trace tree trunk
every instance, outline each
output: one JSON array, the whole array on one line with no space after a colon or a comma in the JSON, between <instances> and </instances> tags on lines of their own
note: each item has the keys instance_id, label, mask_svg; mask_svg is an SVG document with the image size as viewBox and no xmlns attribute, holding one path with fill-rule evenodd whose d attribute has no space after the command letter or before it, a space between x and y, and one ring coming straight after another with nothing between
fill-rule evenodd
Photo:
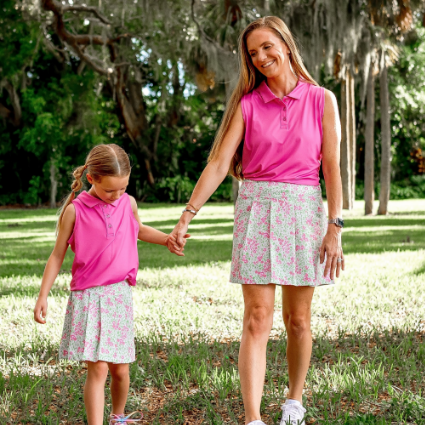
<instances>
[{"instance_id":1,"label":"tree trunk","mask_svg":"<svg viewBox=\"0 0 425 425\"><path fill-rule=\"evenodd\" d=\"M352 209L351 200L351 180L350 153L349 142L350 138L349 123L349 109L348 80L346 77L341 83L341 125L342 129L341 148L341 173L343 201L343 209Z\"/></svg>"},{"instance_id":2,"label":"tree trunk","mask_svg":"<svg viewBox=\"0 0 425 425\"><path fill-rule=\"evenodd\" d=\"M367 84L367 105L366 118L365 141L365 163L364 186L365 215L369 215L373 213L374 193L374 135L375 113L375 87L374 68L374 64L371 62Z\"/></svg>"},{"instance_id":3,"label":"tree trunk","mask_svg":"<svg viewBox=\"0 0 425 425\"><path fill-rule=\"evenodd\" d=\"M353 74L350 70L348 77L349 101L349 112L348 116L349 122L350 144L350 162L351 190L351 208L353 208L355 199L356 187L356 131L355 108L355 101L354 78Z\"/></svg>"},{"instance_id":4,"label":"tree trunk","mask_svg":"<svg viewBox=\"0 0 425 425\"><path fill-rule=\"evenodd\" d=\"M380 85L380 101L381 123L381 160L380 183L380 190L378 215L386 215L388 212L388 204L390 196L391 150L390 106L389 101L388 82L387 67L385 61L385 54L383 51L381 62Z\"/></svg>"},{"instance_id":5,"label":"tree trunk","mask_svg":"<svg viewBox=\"0 0 425 425\"><path fill-rule=\"evenodd\" d=\"M56 176L56 171L57 173L56 167L53 160L51 160L50 165L50 181L51 185L50 190L50 208L55 208L57 207L56 203L57 191L58 182Z\"/></svg>"},{"instance_id":6,"label":"tree trunk","mask_svg":"<svg viewBox=\"0 0 425 425\"><path fill-rule=\"evenodd\" d=\"M240 181L234 177L232 177L232 199L235 204L236 202L240 186L241 185L241 181Z\"/></svg>"},{"instance_id":7,"label":"tree trunk","mask_svg":"<svg viewBox=\"0 0 425 425\"><path fill-rule=\"evenodd\" d=\"M342 128L341 151L341 173L343 196L343 208L349 210L353 208L355 196L355 149L356 145L355 122L355 109L354 86L354 78L349 68L347 67L345 78L342 82L341 99L341 124Z\"/></svg>"}]
</instances>

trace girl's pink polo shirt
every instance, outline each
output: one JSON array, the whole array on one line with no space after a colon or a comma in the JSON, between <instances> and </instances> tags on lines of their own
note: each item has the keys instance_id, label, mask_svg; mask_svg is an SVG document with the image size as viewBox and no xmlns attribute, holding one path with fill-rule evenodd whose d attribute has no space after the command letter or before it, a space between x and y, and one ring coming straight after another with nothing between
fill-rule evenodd
<instances>
[{"instance_id":1,"label":"girl's pink polo shirt","mask_svg":"<svg viewBox=\"0 0 425 425\"><path fill-rule=\"evenodd\" d=\"M73 233L68 241L75 256L72 268L71 290L75 291L97 286L102 286L126 281L133 287L136 283L136 276L139 264L137 245L139 225L133 214L129 196L125 193L117 201L108 204L84 191L73 201L76 213L75 223Z\"/></svg>"},{"instance_id":2,"label":"girl's pink polo shirt","mask_svg":"<svg viewBox=\"0 0 425 425\"><path fill-rule=\"evenodd\" d=\"M242 162L242 166L244 178L249 180L272 181L283 182L302 185L319 185L319 171L322 155L322 123L324 108L324 89L299 80L294 90L282 99L275 96L264 81L254 90L243 97L241 101L242 111L245 124L245 133Z\"/></svg>"}]
</instances>

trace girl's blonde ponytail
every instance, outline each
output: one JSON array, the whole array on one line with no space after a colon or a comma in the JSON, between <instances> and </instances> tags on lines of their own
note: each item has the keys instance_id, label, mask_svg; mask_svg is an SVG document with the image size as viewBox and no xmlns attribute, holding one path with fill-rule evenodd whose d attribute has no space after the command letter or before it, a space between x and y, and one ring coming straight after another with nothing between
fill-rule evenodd
<instances>
[{"instance_id":1,"label":"girl's blonde ponytail","mask_svg":"<svg viewBox=\"0 0 425 425\"><path fill-rule=\"evenodd\" d=\"M71 186L72 191L68 196L59 211L59 216L56 227L56 235L58 234L62 221L63 216L68 205L72 203L75 198L75 194L81 190L83 186L82 178L85 171L87 167L85 164L84 166L80 166L75 169L73 173L74 180Z\"/></svg>"}]
</instances>

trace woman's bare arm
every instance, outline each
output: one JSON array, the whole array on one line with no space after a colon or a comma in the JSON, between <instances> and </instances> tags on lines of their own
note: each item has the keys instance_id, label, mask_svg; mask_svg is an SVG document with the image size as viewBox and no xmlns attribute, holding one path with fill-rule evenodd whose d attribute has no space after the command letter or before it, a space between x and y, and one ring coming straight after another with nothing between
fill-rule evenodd
<instances>
[{"instance_id":1,"label":"woman's bare arm","mask_svg":"<svg viewBox=\"0 0 425 425\"><path fill-rule=\"evenodd\" d=\"M325 105L323 121L322 165L323 174L325 179L329 218L333 219L338 217L342 217L342 188L340 172L340 153L341 127L336 98L332 92L325 90ZM325 276L330 272L332 280L336 270L336 276L339 277L340 267L344 268L344 262L341 263L337 262L337 258L343 258L341 242L341 228L333 224L329 224L326 236L323 240L321 250L321 263L323 263L326 254Z\"/></svg>"},{"instance_id":2,"label":"woman's bare arm","mask_svg":"<svg viewBox=\"0 0 425 425\"><path fill-rule=\"evenodd\" d=\"M205 168L196 185L189 202L193 206L199 210L214 192L227 175L231 161L236 151L244 136L245 128L242 114L241 105L239 104L235 114L230 123L229 128L224 138L216 159L210 162ZM194 216L190 211L182 214L180 220L171 234L176 240L179 247L184 246L184 236L187 232L188 226Z\"/></svg>"}]
</instances>

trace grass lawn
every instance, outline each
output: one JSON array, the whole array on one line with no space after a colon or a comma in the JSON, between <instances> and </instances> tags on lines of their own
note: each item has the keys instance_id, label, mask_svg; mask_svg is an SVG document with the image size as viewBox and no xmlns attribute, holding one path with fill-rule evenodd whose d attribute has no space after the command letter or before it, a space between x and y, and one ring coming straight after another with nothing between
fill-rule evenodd
<instances>
[{"instance_id":1,"label":"grass lawn","mask_svg":"<svg viewBox=\"0 0 425 425\"><path fill-rule=\"evenodd\" d=\"M425 424L425 199L390 202L392 214L386 217L362 217L363 203L358 201L353 211L345 212L346 226L343 238L346 266L343 276L334 286L317 288L313 303L313 354L304 394L309 423L332 424ZM127 411L141 409L145 414L144 424L244 424L244 419L237 365L243 306L240 286L228 283L232 242L233 206L229 204L208 204L193 222L184 258L173 256L163 247L139 243L140 267L137 286L134 291L137 361L131 365L131 386ZM54 244L55 212L50 210L0 210L0 424L83 424L85 419L82 391L86 370L84 364L58 362L57 353L67 299L72 257L70 250L49 299L48 323L44 326L34 324L32 313L44 266ZM281 403L287 390L286 340L277 290L274 325L268 346L268 363L262 410L266 425L279 424ZM170 205L140 205L140 217L145 222L168 233L173 227L183 207ZM109 414L110 398L107 390L107 409Z\"/></svg>"}]
</instances>

